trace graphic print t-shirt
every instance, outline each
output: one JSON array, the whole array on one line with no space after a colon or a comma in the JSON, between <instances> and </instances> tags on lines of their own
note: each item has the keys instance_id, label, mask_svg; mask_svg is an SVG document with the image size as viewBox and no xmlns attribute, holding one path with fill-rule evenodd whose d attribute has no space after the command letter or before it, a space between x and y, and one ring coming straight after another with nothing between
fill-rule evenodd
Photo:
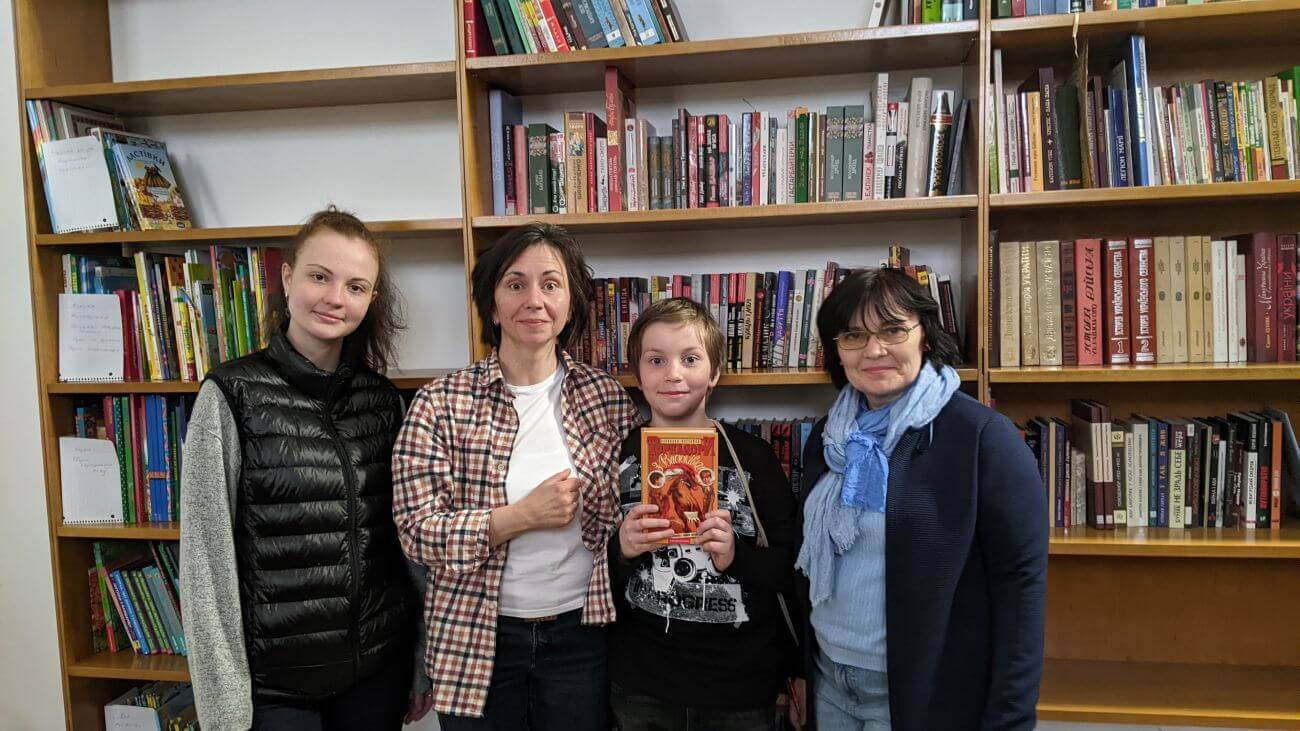
<instances>
[{"instance_id":1,"label":"graphic print t-shirt","mask_svg":"<svg viewBox=\"0 0 1300 731\"><path fill-rule=\"evenodd\" d=\"M776 600L776 591L789 589L792 573L796 505L785 474L766 442L731 426L727 432L749 477L750 487L771 546L758 549L754 506L750 503L725 442L719 445L718 508L731 511L737 555L726 572L719 572L706 552L697 546L664 546L630 561L622 559L617 534L611 538L610 549L618 616L610 643L610 670L613 681L627 691L689 706L727 708L753 708L771 703L782 687L793 659L792 644ZM640 428L625 439L620 457L619 489L623 515L641 503Z\"/></svg>"}]
</instances>

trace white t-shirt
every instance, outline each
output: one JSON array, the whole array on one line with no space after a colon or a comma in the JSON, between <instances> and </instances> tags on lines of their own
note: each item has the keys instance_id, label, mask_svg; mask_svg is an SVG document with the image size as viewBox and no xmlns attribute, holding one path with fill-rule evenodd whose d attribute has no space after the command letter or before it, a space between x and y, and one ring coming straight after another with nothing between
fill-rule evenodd
<instances>
[{"instance_id":1,"label":"white t-shirt","mask_svg":"<svg viewBox=\"0 0 1300 731\"><path fill-rule=\"evenodd\" d=\"M583 608L595 558L582 542L579 513L570 523L560 528L530 531L515 537L509 543L500 593L499 614L527 618L546 616ZM506 478L507 502L513 505L525 498L544 479L564 469L574 470L562 430L562 392L565 370L561 364L547 380L531 386L506 385L513 395L519 423Z\"/></svg>"}]
</instances>

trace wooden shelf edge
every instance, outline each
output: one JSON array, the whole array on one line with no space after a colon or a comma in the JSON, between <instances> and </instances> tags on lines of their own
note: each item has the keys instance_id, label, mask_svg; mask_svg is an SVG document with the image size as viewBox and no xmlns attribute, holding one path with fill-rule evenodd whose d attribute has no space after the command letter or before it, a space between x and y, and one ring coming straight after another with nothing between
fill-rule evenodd
<instances>
[{"instance_id":1,"label":"wooden shelf edge","mask_svg":"<svg viewBox=\"0 0 1300 731\"><path fill-rule=\"evenodd\" d=\"M67 663L67 674L72 677L134 680L149 681L169 681L186 682L190 680L187 660L184 656L168 655L140 655L125 649L116 653L104 652Z\"/></svg>"},{"instance_id":2,"label":"wooden shelf edge","mask_svg":"<svg viewBox=\"0 0 1300 731\"><path fill-rule=\"evenodd\" d=\"M56 534L61 538L84 538L114 540L179 540L180 528L178 523L163 523L159 524L135 525L124 524L118 525L73 525L61 524L56 527Z\"/></svg>"},{"instance_id":3,"label":"wooden shelf edge","mask_svg":"<svg viewBox=\"0 0 1300 731\"><path fill-rule=\"evenodd\" d=\"M553 66L584 63L604 63L662 58L685 57L776 48L842 44L880 40L970 35L974 41L979 31L978 20L939 23L857 28L789 34L778 34L616 48L602 48L553 53L517 54L468 58L465 65L468 71L521 68L531 66Z\"/></svg>"},{"instance_id":4,"label":"wooden shelf edge","mask_svg":"<svg viewBox=\"0 0 1300 731\"><path fill-rule=\"evenodd\" d=\"M36 234L34 238L36 246L64 246L94 244L127 244L180 243L192 241L274 239L292 238L299 229L299 225L268 225L187 229L179 231L149 231L52 234ZM365 223L373 233L391 236L417 236L422 234L442 236L460 233L464 221L458 217L373 221Z\"/></svg>"},{"instance_id":5,"label":"wooden shelf edge","mask_svg":"<svg viewBox=\"0 0 1300 731\"><path fill-rule=\"evenodd\" d=\"M1202 21L1218 17L1252 15L1265 16L1273 13L1295 11L1297 6L1290 0L1241 0L1236 2L1220 2L1191 5L1140 8L1118 11L1098 11L1074 14L1057 14L1045 16L994 19L990 20L990 30L994 37L993 42L1014 42L1015 34L1031 31L1074 28L1076 21L1080 29L1102 29L1112 26L1119 27L1191 20ZM1004 33L1008 38L1000 38Z\"/></svg>"},{"instance_id":6,"label":"wooden shelf edge","mask_svg":"<svg viewBox=\"0 0 1300 731\"><path fill-rule=\"evenodd\" d=\"M415 78L434 75L455 76L456 61L437 61L265 72L211 75L130 81L71 84L24 88L23 93L24 99L54 99L109 94L115 95L248 87L303 83L410 77Z\"/></svg>"},{"instance_id":7,"label":"wooden shelf edge","mask_svg":"<svg viewBox=\"0 0 1300 731\"><path fill-rule=\"evenodd\" d=\"M1052 528L1049 541L1049 554L1055 556L1170 558L1300 559L1300 529L1289 526L1280 530L1260 529L1166 529L1138 528L1114 531L1099 531L1086 528Z\"/></svg>"},{"instance_id":8,"label":"wooden shelf edge","mask_svg":"<svg viewBox=\"0 0 1300 731\"><path fill-rule=\"evenodd\" d=\"M1031 366L1015 368L997 368L989 370L989 381L994 384L1024 384L1118 382L1146 383L1159 382L1208 382L1300 380L1300 362L1287 363L1205 364L1172 364L1093 366Z\"/></svg>"},{"instance_id":9,"label":"wooden shelf edge","mask_svg":"<svg viewBox=\"0 0 1300 731\"><path fill-rule=\"evenodd\" d=\"M804 203L758 206L740 206L709 208L673 209L627 212L549 214L532 216L501 216L489 215L473 217L472 224L475 229L494 229L511 228L532 221L540 221L575 228L617 228L641 225L670 227L674 225L688 225L713 221L720 222L795 224L807 219L824 218L831 220L843 218L845 223L857 218L866 219L876 217L920 218L946 214L953 215L975 211L978 206L978 195L968 195L826 203Z\"/></svg>"},{"instance_id":10,"label":"wooden shelf edge","mask_svg":"<svg viewBox=\"0 0 1300 731\"><path fill-rule=\"evenodd\" d=\"M1220 712L1174 711L1167 709L1149 709L1040 703L1037 708L1039 720L1066 722L1187 726L1196 725L1230 728L1252 728L1267 729L1300 728L1300 713L1294 714L1259 712L1244 710L1224 710Z\"/></svg>"},{"instance_id":11,"label":"wooden shelf edge","mask_svg":"<svg viewBox=\"0 0 1300 731\"><path fill-rule=\"evenodd\" d=\"M1300 180L1275 180L1277 181L1232 182L1186 185L1169 185L1087 189L1022 193L1001 193L988 195L990 211L1001 211L1093 205L1115 205L1193 202L1206 200L1236 198L1265 199L1275 197L1296 197L1300 201ZM1253 2L1259 0L1241 0Z\"/></svg>"}]
</instances>

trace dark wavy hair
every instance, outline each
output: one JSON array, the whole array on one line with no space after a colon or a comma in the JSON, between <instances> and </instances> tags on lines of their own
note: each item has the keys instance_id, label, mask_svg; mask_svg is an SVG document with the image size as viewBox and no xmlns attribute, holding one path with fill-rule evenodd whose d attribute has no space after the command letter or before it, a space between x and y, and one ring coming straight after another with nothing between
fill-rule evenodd
<instances>
[{"instance_id":1,"label":"dark wavy hair","mask_svg":"<svg viewBox=\"0 0 1300 731\"><path fill-rule=\"evenodd\" d=\"M317 233L328 230L366 243L378 261L378 275L375 284L375 295L364 318L356 330L346 338L351 342L362 340L362 362L366 367L378 372L383 372L396 361L397 335L406 328L403 302L387 271L383 247L377 237L353 214L331 205L325 209L312 214L294 236L285 252L285 261L293 267L304 243ZM268 316L268 328L287 327L289 316L286 299L282 296L270 309Z\"/></svg>"},{"instance_id":2,"label":"dark wavy hair","mask_svg":"<svg viewBox=\"0 0 1300 731\"><path fill-rule=\"evenodd\" d=\"M481 325L481 340L490 347L495 348L501 344L500 326L492 323L495 306L495 290L510 266L527 249L538 244L549 246L559 255L565 267L570 297L570 308L567 321L558 338L559 347L568 348L587 330L594 293L593 271L586 261L580 246L567 230L557 225L533 222L511 229L478 257L471 275L472 297Z\"/></svg>"},{"instance_id":3,"label":"dark wavy hair","mask_svg":"<svg viewBox=\"0 0 1300 731\"><path fill-rule=\"evenodd\" d=\"M959 347L953 336L942 328L938 305L927 290L901 270L895 269L855 270L832 289L818 312L817 325L826 367L836 388L840 389L848 382L844 367L840 360L835 338L849 328L855 316L860 314L863 321L873 320L882 324L895 324L904 322L914 315L920 322L924 337L922 358L937 369L942 365L958 366L962 363Z\"/></svg>"}]
</instances>

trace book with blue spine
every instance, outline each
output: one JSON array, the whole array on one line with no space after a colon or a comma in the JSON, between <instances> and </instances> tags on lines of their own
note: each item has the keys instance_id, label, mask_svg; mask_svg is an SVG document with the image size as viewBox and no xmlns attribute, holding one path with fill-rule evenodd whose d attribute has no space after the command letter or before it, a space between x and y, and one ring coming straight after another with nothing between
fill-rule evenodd
<instances>
[{"instance_id":1,"label":"book with blue spine","mask_svg":"<svg viewBox=\"0 0 1300 731\"><path fill-rule=\"evenodd\" d=\"M593 8L604 32L609 48L623 47L630 44L630 39L624 38L610 0L591 0Z\"/></svg>"},{"instance_id":2,"label":"book with blue spine","mask_svg":"<svg viewBox=\"0 0 1300 731\"><path fill-rule=\"evenodd\" d=\"M489 94L489 129L492 179L493 215L522 215L524 210L507 210L505 183L505 146L512 143L507 136L506 125L517 125L522 123L522 105L518 98L500 89L490 89Z\"/></svg>"},{"instance_id":3,"label":"book with blue spine","mask_svg":"<svg viewBox=\"0 0 1300 731\"><path fill-rule=\"evenodd\" d=\"M1134 34L1129 36L1126 47L1124 61L1129 121L1130 152L1133 162L1133 186L1145 186L1153 184L1150 125L1147 104L1147 75L1145 39L1142 35Z\"/></svg>"},{"instance_id":4,"label":"book with blue spine","mask_svg":"<svg viewBox=\"0 0 1300 731\"><path fill-rule=\"evenodd\" d=\"M642 46L660 44L668 41L659 28L655 18L655 13L650 4L651 0L624 0L633 26L633 30L637 35L637 44Z\"/></svg>"}]
</instances>

